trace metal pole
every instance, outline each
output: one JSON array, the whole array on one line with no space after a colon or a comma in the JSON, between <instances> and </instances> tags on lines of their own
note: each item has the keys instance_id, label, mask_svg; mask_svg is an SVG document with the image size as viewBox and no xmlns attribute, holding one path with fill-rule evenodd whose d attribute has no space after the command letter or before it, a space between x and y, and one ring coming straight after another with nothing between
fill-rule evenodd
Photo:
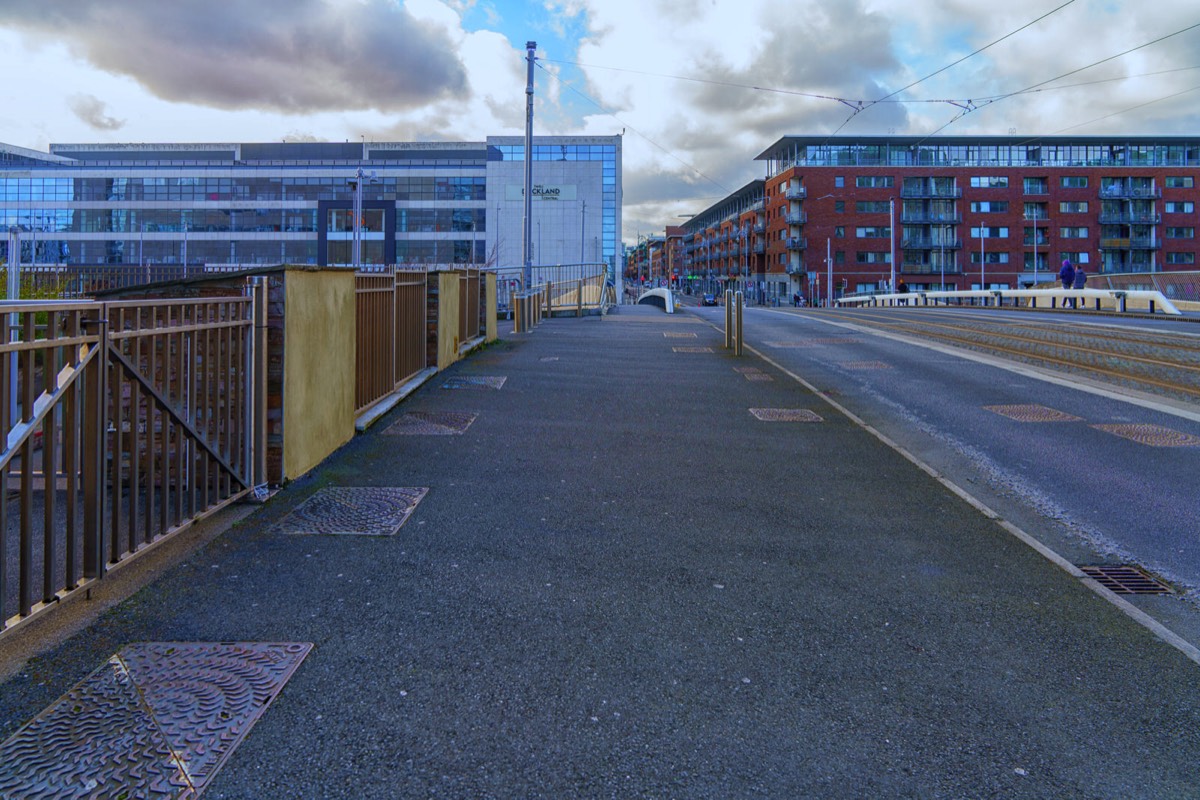
<instances>
[{"instance_id":1,"label":"metal pole","mask_svg":"<svg viewBox=\"0 0 1200 800\"><path fill-rule=\"evenodd\" d=\"M896 289L896 263L895 240L895 198L891 198L890 201L890 262L890 274L889 293L895 293Z\"/></svg>"},{"instance_id":2,"label":"metal pole","mask_svg":"<svg viewBox=\"0 0 1200 800\"><path fill-rule=\"evenodd\" d=\"M188 260L187 256L188 236L188 225L186 217L186 212L182 212L181 219L182 220L183 234L182 253L181 253L184 270L185 277L187 273L187 266Z\"/></svg>"},{"instance_id":3,"label":"metal pole","mask_svg":"<svg viewBox=\"0 0 1200 800\"><path fill-rule=\"evenodd\" d=\"M981 290L986 291L987 289L985 274L986 265L985 250L985 229L981 223L980 235L981 255Z\"/></svg>"},{"instance_id":4,"label":"metal pole","mask_svg":"<svg viewBox=\"0 0 1200 800\"><path fill-rule=\"evenodd\" d=\"M536 42L530 41L526 42L527 55L527 85L526 89L527 101L524 152L524 198L523 251L524 283L527 290L531 287L532 277L532 154L533 147L532 134L534 111L534 69Z\"/></svg>"},{"instance_id":5,"label":"metal pole","mask_svg":"<svg viewBox=\"0 0 1200 800\"><path fill-rule=\"evenodd\" d=\"M581 204L581 231L580 254L580 259L581 269L584 262L585 256L584 250L585 244L586 203L584 199Z\"/></svg>"},{"instance_id":6,"label":"metal pole","mask_svg":"<svg viewBox=\"0 0 1200 800\"><path fill-rule=\"evenodd\" d=\"M833 291L832 270L831 247L831 240L827 237L827 254L826 258L827 266L827 290L826 294L827 298L826 308L832 308L833 304Z\"/></svg>"},{"instance_id":7,"label":"metal pole","mask_svg":"<svg viewBox=\"0 0 1200 800\"><path fill-rule=\"evenodd\" d=\"M20 263L20 229L14 225L9 228L7 271L7 301L20 300L20 285L19 281ZM9 355L10 372L9 379L9 419L15 421L19 419L17 406L18 388L18 361L16 352ZM18 313L12 312L9 318L10 341L15 342L19 340L20 319Z\"/></svg>"}]
</instances>

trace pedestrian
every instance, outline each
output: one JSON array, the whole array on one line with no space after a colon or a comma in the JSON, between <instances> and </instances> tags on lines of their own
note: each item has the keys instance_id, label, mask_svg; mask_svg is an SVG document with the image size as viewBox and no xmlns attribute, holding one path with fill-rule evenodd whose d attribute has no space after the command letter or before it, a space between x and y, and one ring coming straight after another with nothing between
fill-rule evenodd
<instances>
[{"instance_id":1,"label":"pedestrian","mask_svg":"<svg viewBox=\"0 0 1200 800\"><path fill-rule=\"evenodd\" d=\"M1075 276L1075 272L1069 259L1064 259L1059 274L1063 289L1068 289L1072 288L1073 283Z\"/></svg>"},{"instance_id":2,"label":"pedestrian","mask_svg":"<svg viewBox=\"0 0 1200 800\"><path fill-rule=\"evenodd\" d=\"M1086 273L1083 267L1081 266L1075 269L1072 285L1072 290L1081 290L1085 288L1087 277ZM1079 302L1072 298L1072 308L1079 308Z\"/></svg>"},{"instance_id":3,"label":"pedestrian","mask_svg":"<svg viewBox=\"0 0 1200 800\"><path fill-rule=\"evenodd\" d=\"M798 292L793 294L792 298L794 307L800 307L800 296Z\"/></svg>"}]
</instances>

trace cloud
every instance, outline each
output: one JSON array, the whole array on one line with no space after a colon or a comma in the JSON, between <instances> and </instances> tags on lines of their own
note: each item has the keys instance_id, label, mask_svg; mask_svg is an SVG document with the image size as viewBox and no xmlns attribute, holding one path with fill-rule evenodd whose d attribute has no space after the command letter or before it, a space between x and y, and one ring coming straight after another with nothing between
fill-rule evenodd
<instances>
[{"instance_id":1,"label":"cloud","mask_svg":"<svg viewBox=\"0 0 1200 800\"><path fill-rule=\"evenodd\" d=\"M41 38L60 41L77 57L106 72L131 78L157 98L224 109L256 109L298 114L332 110L403 110L466 92L466 71L444 26L417 17L393 0L361 0L347 3L328 0L261 0L235 3L204 0L122 0L6 0L0 7L0 24Z\"/></svg>"},{"instance_id":2,"label":"cloud","mask_svg":"<svg viewBox=\"0 0 1200 800\"><path fill-rule=\"evenodd\" d=\"M82 121L91 128L98 131L114 131L123 128L127 120L113 118L107 114L105 103L92 95L86 94L76 94L68 98L68 105L72 112Z\"/></svg>"}]
</instances>

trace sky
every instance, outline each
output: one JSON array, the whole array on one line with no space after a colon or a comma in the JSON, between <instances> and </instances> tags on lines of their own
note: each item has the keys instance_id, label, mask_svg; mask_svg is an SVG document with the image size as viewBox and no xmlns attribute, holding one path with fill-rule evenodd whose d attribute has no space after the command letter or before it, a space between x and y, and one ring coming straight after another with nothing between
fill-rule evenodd
<instances>
[{"instance_id":1,"label":"sky","mask_svg":"<svg viewBox=\"0 0 1200 800\"><path fill-rule=\"evenodd\" d=\"M623 135L623 239L629 243L704 210L766 172L754 158L782 136L831 134L1196 135L1200 128L1200 4L1189 0L598 0L0 0L0 47L7 77L0 85L0 142L45 151L51 142L480 141L490 135L523 135L525 121L526 41L537 41L534 135Z\"/></svg>"}]
</instances>

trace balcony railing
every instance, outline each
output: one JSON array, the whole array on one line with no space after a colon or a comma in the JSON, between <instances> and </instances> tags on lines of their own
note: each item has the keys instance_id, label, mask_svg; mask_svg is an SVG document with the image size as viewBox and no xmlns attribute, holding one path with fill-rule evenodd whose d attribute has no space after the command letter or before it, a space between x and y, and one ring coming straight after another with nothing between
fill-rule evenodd
<instances>
[{"instance_id":1,"label":"balcony railing","mask_svg":"<svg viewBox=\"0 0 1200 800\"><path fill-rule=\"evenodd\" d=\"M802 187L792 187L785 190L785 198L788 200L798 200L805 199L807 195L806 189Z\"/></svg>"},{"instance_id":2,"label":"balcony railing","mask_svg":"<svg viewBox=\"0 0 1200 800\"><path fill-rule=\"evenodd\" d=\"M792 212L787 214L785 218L788 225L799 225L807 223L807 214L804 212Z\"/></svg>"},{"instance_id":3,"label":"balcony railing","mask_svg":"<svg viewBox=\"0 0 1200 800\"><path fill-rule=\"evenodd\" d=\"M1101 238L1100 243L1100 249L1123 250L1158 250L1162 248L1162 241L1149 237L1127 237L1125 238Z\"/></svg>"},{"instance_id":4,"label":"balcony railing","mask_svg":"<svg viewBox=\"0 0 1200 800\"><path fill-rule=\"evenodd\" d=\"M805 250L807 247L807 242L805 237L794 237L786 239L786 249L790 251L796 251Z\"/></svg>"},{"instance_id":5,"label":"balcony railing","mask_svg":"<svg viewBox=\"0 0 1200 800\"><path fill-rule=\"evenodd\" d=\"M764 222L760 222L755 224L753 229L754 233L761 234L765 232L766 226Z\"/></svg>"},{"instance_id":6,"label":"balcony railing","mask_svg":"<svg viewBox=\"0 0 1200 800\"><path fill-rule=\"evenodd\" d=\"M901 191L901 197L909 199L957 199L962 197L962 189L953 187L948 187L926 186L916 187L904 186Z\"/></svg>"},{"instance_id":7,"label":"balcony railing","mask_svg":"<svg viewBox=\"0 0 1200 800\"><path fill-rule=\"evenodd\" d=\"M1149 213L1112 213L1100 212L1099 219L1100 224L1131 225L1156 225L1161 224L1162 217L1161 214Z\"/></svg>"},{"instance_id":8,"label":"balcony railing","mask_svg":"<svg viewBox=\"0 0 1200 800\"><path fill-rule=\"evenodd\" d=\"M926 237L913 237L904 239L901 244L903 249L908 250L948 250L961 249L962 243L961 239L940 240L936 240Z\"/></svg>"},{"instance_id":9,"label":"balcony railing","mask_svg":"<svg viewBox=\"0 0 1200 800\"><path fill-rule=\"evenodd\" d=\"M765 254L765 244L761 243L757 243L753 245L753 252L758 255Z\"/></svg>"},{"instance_id":10,"label":"balcony railing","mask_svg":"<svg viewBox=\"0 0 1200 800\"><path fill-rule=\"evenodd\" d=\"M962 224L962 218L961 214L955 213L952 214L923 212L910 212L902 212L901 220L902 224Z\"/></svg>"},{"instance_id":11,"label":"balcony railing","mask_svg":"<svg viewBox=\"0 0 1200 800\"><path fill-rule=\"evenodd\" d=\"M1134 187L1123 185L1112 185L1100 188L1099 197L1103 199L1160 199L1163 193L1159 187Z\"/></svg>"}]
</instances>

